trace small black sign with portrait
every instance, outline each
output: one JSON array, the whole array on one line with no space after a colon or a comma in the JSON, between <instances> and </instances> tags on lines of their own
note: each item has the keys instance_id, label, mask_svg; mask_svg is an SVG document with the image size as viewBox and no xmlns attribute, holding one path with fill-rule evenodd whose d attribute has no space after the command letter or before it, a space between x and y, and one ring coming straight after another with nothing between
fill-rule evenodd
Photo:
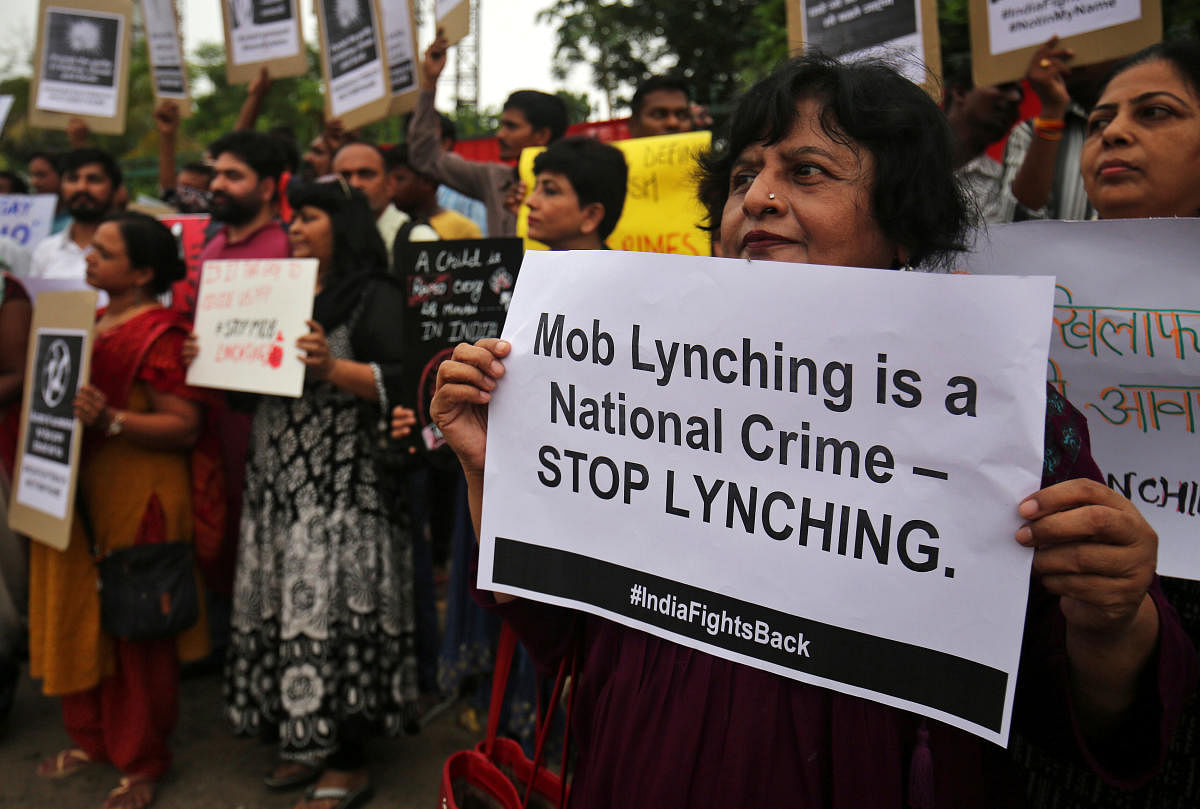
<instances>
[{"instance_id":1,"label":"small black sign with portrait","mask_svg":"<svg viewBox=\"0 0 1200 809\"><path fill-rule=\"evenodd\" d=\"M53 11L47 13L48 27L42 76L44 80L109 88L115 87L120 29L120 20L115 17Z\"/></svg>"}]
</instances>

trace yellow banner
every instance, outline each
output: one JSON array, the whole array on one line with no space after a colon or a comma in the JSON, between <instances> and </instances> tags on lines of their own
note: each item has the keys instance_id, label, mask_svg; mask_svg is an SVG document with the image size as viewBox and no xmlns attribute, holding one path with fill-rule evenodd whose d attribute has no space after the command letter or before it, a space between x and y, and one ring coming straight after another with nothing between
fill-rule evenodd
<instances>
[{"instance_id":1,"label":"yellow banner","mask_svg":"<svg viewBox=\"0 0 1200 809\"><path fill-rule=\"evenodd\" d=\"M615 141L610 144L622 150L629 168L629 175L624 209L615 229L606 241L611 249L622 250L711 256L710 235L699 227L706 214L696 197L695 173L696 167L695 156L711 149L711 131L695 132ZM519 165L520 177L531 194L534 185L533 161L543 148L528 148L522 151ZM547 249L545 244L527 238L528 206L521 205L518 222L518 235L524 237L526 249Z\"/></svg>"}]
</instances>

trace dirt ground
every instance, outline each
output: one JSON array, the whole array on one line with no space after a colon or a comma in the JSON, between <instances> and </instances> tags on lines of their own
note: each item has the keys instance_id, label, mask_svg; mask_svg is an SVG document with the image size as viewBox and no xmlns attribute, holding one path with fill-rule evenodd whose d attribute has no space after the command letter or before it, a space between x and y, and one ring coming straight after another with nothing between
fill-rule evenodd
<instances>
[{"instance_id":1,"label":"dirt ground","mask_svg":"<svg viewBox=\"0 0 1200 809\"><path fill-rule=\"evenodd\" d=\"M273 747L258 741L233 737L223 716L219 675L211 674L184 679L180 720L173 742L175 764L160 788L155 807L165 809L289 809L301 796L300 792L270 793L261 785L261 777L273 764ZM0 730L0 808L99 809L120 773L106 765L94 765L64 780L52 781L37 777L33 771L38 760L70 745L61 723L57 701L42 696L34 683L25 676L9 719ZM417 736L375 740L368 749L376 797L367 805L373 809L433 809L436 805L442 764L450 753L474 744L476 736L456 725L457 707L441 714Z\"/></svg>"}]
</instances>

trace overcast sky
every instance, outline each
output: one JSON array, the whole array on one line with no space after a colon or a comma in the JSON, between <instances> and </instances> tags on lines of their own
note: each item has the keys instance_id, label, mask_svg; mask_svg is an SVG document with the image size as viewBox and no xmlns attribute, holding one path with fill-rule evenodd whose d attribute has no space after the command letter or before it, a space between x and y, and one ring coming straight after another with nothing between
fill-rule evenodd
<instances>
[{"instance_id":1,"label":"overcast sky","mask_svg":"<svg viewBox=\"0 0 1200 809\"><path fill-rule=\"evenodd\" d=\"M575 92L587 92L593 107L593 118L603 116L601 95L589 85L590 73L586 68L576 68L565 83L552 79L550 67L554 45L553 27L535 22L537 12L552 4L552 0L481 0L482 22L480 84L480 103L486 107L498 107L512 90L526 88L553 90L564 86ZM181 3L185 44L189 53L202 41L222 42L220 0L176 0ZM37 0L3 0L6 10L15 9L16 17L0 37L0 48L34 42ZM317 35L311 0L301 0L307 40L316 43ZM439 95L439 106L449 109L452 99L452 64L447 68ZM419 46L421 53L432 37L432 31L421 30ZM433 6L426 0L422 6Z\"/></svg>"}]
</instances>

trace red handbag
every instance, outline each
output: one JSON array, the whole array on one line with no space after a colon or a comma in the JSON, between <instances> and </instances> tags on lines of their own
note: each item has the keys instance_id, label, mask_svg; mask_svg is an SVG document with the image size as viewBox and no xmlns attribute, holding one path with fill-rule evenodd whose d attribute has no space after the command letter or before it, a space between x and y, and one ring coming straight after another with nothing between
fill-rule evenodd
<instances>
[{"instance_id":1,"label":"red handbag","mask_svg":"<svg viewBox=\"0 0 1200 809\"><path fill-rule=\"evenodd\" d=\"M486 737L473 748L452 754L443 765L439 802L440 809L560 809L567 804L567 787L560 776L543 766L544 747L551 728L555 708L560 699L570 664L573 675L576 657L573 651L560 665L549 707L538 729L534 759L530 760L515 740L497 737L500 713L516 643L516 634L506 622L502 628L497 650ZM564 767L572 705L568 704L564 737ZM569 702L573 704L576 688L573 682Z\"/></svg>"}]
</instances>

